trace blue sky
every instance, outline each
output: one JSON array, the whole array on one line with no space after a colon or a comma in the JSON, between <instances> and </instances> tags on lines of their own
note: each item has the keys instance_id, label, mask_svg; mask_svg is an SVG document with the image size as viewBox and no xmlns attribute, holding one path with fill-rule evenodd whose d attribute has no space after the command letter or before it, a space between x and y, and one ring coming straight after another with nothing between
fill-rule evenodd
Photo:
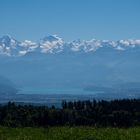
<instances>
[{"instance_id":1,"label":"blue sky","mask_svg":"<svg viewBox=\"0 0 140 140\"><path fill-rule=\"evenodd\" d=\"M93 38L114 40L131 38L136 39L140 38L140 0L0 0L0 36L5 34L9 34L13 36L19 40L30 39L35 41L47 35L54 34L61 36L64 40L69 41L75 39L89 39Z\"/></svg>"}]
</instances>

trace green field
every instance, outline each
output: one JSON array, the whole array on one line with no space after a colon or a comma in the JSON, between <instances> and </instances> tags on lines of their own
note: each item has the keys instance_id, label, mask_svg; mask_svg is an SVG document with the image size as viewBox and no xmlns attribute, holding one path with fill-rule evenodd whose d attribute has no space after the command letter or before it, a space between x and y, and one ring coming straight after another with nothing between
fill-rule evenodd
<instances>
[{"instance_id":1,"label":"green field","mask_svg":"<svg viewBox=\"0 0 140 140\"><path fill-rule=\"evenodd\" d=\"M0 130L0 140L140 140L140 128L129 128L125 129L113 128L101 128L83 127L60 127L42 128L9 128L1 127Z\"/></svg>"}]
</instances>

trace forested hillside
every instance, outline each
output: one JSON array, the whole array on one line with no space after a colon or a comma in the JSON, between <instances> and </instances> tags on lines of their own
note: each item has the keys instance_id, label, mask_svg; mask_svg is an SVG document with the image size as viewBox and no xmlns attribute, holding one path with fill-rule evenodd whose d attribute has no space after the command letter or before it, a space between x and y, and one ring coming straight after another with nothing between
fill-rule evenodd
<instances>
[{"instance_id":1,"label":"forested hillside","mask_svg":"<svg viewBox=\"0 0 140 140\"><path fill-rule=\"evenodd\" d=\"M104 100L98 101L95 100L91 101L81 101L69 102L63 101L62 104L62 108L55 108L55 106L53 106L49 108L45 106L17 105L14 103L9 102L8 104L0 106L0 125L2 126L17 127L40 127L59 126L63 126L67 125L72 126L78 126L82 125L86 126L107 127L124 127L139 126L140 124L140 99L133 99L131 100L127 99L123 99L125 100L121 100L105 101Z\"/></svg>"}]
</instances>

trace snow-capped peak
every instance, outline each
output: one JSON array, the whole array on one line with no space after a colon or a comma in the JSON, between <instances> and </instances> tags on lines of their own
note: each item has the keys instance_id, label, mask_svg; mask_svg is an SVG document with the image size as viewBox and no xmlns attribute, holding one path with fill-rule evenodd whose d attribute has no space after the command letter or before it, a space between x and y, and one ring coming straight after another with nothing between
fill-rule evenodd
<instances>
[{"instance_id":1,"label":"snow-capped peak","mask_svg":"<svg viewBox=\"0 0 140 140\"><path fill-rule=\"evenodd\" d=\"M46 42L47 41L51 42L56 41L60 41L64 40L57 35L49 35L51 36L47 36L40 40Z\"/></svg>"},{"instance_id":2,"label":"snow-capped peak","mask_svg":"<svg viewBox=\"0 0 140 140\"><path fill-rule=\"evenodd\" d=\"M0 44L1 46L10 47L15 47L18 42L17 40L13 38L9 35L6 35L0 38Z\"/></svg>"},{"instance_id":3,"label":"snow-capped peak","mask_svg":"<svg viewBox=\"0 0 140 140\"><path fill-rule=\"evenodd\" d=\"M22 56L29 52L30 51L31 51L36 47L37 47L36 43L34 43L30 41L26 40L22 42L20 42L8 35L6 35L1 38L0 39L0 54L8 55L9 56Z\"/></svg>"},{"instance_id":4,"label":"snow-capped peak","mask_svg":"<svg viewBox=\"0 0 140 140\"><path fill-rule=\"evenodd\" d=\"M9 41L13 39L14 40L10 35L5 35L1 37L1 39L0 37L1 41L6 42L4 41Z\"/></svg>"},{"instance_id":5,"label":"snow-capped peak","mask_svg":"<svg viewBox=\"0 0 140 140\"><path fill-rule=\"evenodd\" d=\"M64 43L63 39L59 37L56 35L52 35L50 36L44 37L42 40L41 38L40 45L41 50L42 48L41 52L45 53L49 53L48 52L50 53L59 52L59 51L63 49L62 48L64 44Z\"/></svg>"}]
</instances>

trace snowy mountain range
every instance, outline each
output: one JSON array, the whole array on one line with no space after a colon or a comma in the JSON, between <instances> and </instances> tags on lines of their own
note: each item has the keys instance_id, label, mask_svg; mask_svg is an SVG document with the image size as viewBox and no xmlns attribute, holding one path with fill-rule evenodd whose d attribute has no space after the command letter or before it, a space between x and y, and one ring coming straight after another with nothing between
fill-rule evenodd
<instances>
[{"instance_id":1,"label":"snowy mountain range","mask_svg":"<svg viewBox=\"0 0 140 140\"><path fill-rule=\"evenodd\" d=\"M74 93L72 94L81 93L86 93L86 91L92 93L98 90L105 90L109 92L108 88L112 88L111 93L115 91L122 93L140 93L140 53L140 40L131 40L133 39L125 40L112 41L106 40L99 40L95 39L89 40L75 40L70 42L66 42L61 38L56 35L48 36L44 38L37 42L33 42L29 40L26 40L22 42L18 41L10 36L7 35L0 38L0 76L4 77L10 80L19 88L25 93L35 93L33 92L42 93Z\"/></svg>"},{"instance_id":2,"label":"snowy mountain range","mask_svg":"<svg viewBox=\"0 0 140 140\"><path fill-rule=\"evenodd\" d=\"M99 40L95 39L87 40L75 40L70 42L66 42L61 38L56 35L53 35L45 37L38 42L33 42L29 40L24 40L26 41L21 42L8 35L6 35L0 38L0 53L1 55L12 56L23 56L31 52L35 52L47 54L50 53L61 53L66 51L67 52L94 52L99 49L104 47L105 48L109 48L117 51L121 51L130 50L136 48L140 48L140 40L135 40L131 39L125 40L112 41L108 40Z\"/></svg>"}]
</instances>

